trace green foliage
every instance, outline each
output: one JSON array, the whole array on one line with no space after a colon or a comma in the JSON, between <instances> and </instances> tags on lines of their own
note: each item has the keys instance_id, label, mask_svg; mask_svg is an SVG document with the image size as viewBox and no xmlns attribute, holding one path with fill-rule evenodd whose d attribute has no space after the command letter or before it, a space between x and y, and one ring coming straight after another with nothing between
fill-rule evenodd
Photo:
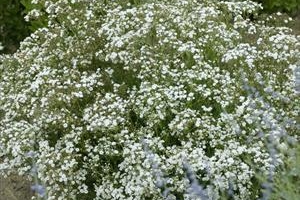
<instances>
[{"instance_id":1,"label":"green foliage","mask_svg":"<svg viewBox=\"0 0 300 200\"><path fill-rule=\"evenodd\" d=\"M300 0L253 0L259 3L262 3L263 6L265 11L270 12L276 12L278 11L285 12L293 14L294 13L298 10L300 9Z\"/></svg>"},{"instance_id":2,"label":"green foliage","mask_svg":"<svg viewBox=\"0 0 300 200\"><path fill-rule=\"evenodd\" d=\"M42 3L37 3L33 4L31 0L20 0L21 4L23 5L25 9L24 10L25 13L30 15L30 12L33 11L38 10L43 11L39 13L42 14L38 17L31 18L30 21L29 29L33 32L39 28L44 27L47 25L47 16L46 12L42 9L43 7Z\"/></svg>"},{"instance_id":3,"label":"green foliage","mask_svg":"<svg viewBox=\"0 0 300 200\"><path fill-rule=\"evenodd\" d=\"M285 164L281 171L277 174L275 178L273 192L271 196L271 199L276 200L276 199L289 200L295 200L300 199L300 189L299 191L300 183L300 167L299 169L300 163L300 144L299 144L295 146L295 147L288 150L287 157Z\"/></svg>"},{"instance_id":4,"label":"green foliage","mask_svg":"<svg viewBox=\"0 0 300 200\"><path fill-rule=\"evenodd\" d=\"M296 200L300 199L300 192L299 188L300 182L300 167L299 169L300 161L300 145L297 140L289 138L278 147L270 150L278 153L279 151L283 155L282 160L283 161L278 168L274 171L270 169L268 173L266 174L261 173L259 167L257 167L255 175L257 191L260 191L259 188L261 188L261 192L262 193L258 195L263 199L272 200L279 200L277 199L286 200ZM254 166L254 164L251 160L249 164Z\"/></svg>"},{"instance_id":5,"label":"green foliage","mask_svg":"<svg viewBox=\"0 0 300 200\"><path fill-rule=\"evenodd\" d=\"M19 45L19 42L23 40L28 34L29 36L29 30L27 26L27 24L24 19L24 7L20 4L20 0L1 0L0 3L0 40L2 44L4 47L3 51L0 52L3 53L10 53L15 52Z\"/></svg>"}]
</instances>

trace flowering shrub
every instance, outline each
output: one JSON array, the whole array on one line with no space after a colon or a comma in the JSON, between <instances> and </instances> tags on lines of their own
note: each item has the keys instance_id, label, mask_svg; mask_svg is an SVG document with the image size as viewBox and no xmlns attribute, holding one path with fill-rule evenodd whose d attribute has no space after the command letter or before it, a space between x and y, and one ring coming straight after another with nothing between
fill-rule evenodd
<instances>
[{"instance_id":1,"label":"flowering shrub","mask_svg":"<svg viewBox=\"0 0 300 200\"><path fill-rule=\"evenodd\" d=\"M48 199L200 199L199 190L203 190L202 198L217 199L227 190L234 199L258 199L259 191L254 174L257 167L264 175L273 172L282 161L282 155L270 150L284 146L283 137L297 137L296 119L300 105L296 90L294 71L299 66L300 50L300 38L291 34L291 30L283 27L271 27L262 21L253 23L247 16L255 15L260 8L258 4L249 1L241 2L229 2L206 0L163 0L159 1L105 0L32 0L42 8L29 12L28 18L47 16L48 25L37 30L22 42L19 50L13 55L2 55L0 69L0 162L1 174L7 174L16 171L20 174L29 174L33 167L32 162L39 181L45 186L46 192L40 188ZM272 148L265 141L271 141Z\"/></svg>"}]
</instances>

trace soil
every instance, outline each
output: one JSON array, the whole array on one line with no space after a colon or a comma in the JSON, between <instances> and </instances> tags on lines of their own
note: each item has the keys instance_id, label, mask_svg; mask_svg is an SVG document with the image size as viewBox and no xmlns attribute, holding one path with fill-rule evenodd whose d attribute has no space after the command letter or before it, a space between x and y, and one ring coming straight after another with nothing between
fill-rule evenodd
<instances>
[{"instance_id":1,"label":"soil","mask_svg":"<svg viewBox=\"0 0 300 200\"><path fill-rule=\"evenodd\" d=\"M33 195L33 193L30 188L30 182L24 178L16 175L12 175L7 178L1 177L0 178L0 200L30 200Z\"/></svg>"}]
</instances>

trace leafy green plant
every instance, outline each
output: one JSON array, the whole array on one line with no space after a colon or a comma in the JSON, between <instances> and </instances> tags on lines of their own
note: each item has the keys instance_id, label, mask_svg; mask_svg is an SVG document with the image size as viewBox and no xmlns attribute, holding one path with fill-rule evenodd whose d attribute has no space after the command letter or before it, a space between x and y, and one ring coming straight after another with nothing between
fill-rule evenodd
<instances>
[{"instance_id":1,"label":"leafy green plant","mask_svg":"<svg viewBox=\"0 0 300 200\"><path fill-rule=\"evenodd\" d=\"M271 195L271 199L274 200L280 199L285 200L296 200L300 199L300 192L299 188L300 184L300 146L299 144L294 144L292 147L286 150L285 149L287 158L286 156L285 164L279 169L277 174L275 176L274 181L274 185L273 190Z\"/></svg>"},{"instance_id":2,"label":"leafy green plant","mask_svg":"<svg viewBox=\"0 0 300 200\"><path fill-rule=\"evenodd\" d=\"M11 53L15 51L16 51L19 46L20 41L22 41L25 37L29 35L30 32L27 26L28 26L24 19L25 14L24 12L24 8L20 2L20 0L1 0L0 3L0 41L4 47L5 48L1 51L0 49L0 52L5 53Z\"/></svg>"},{"instance_id":3,"label":"leafy green plant","mask_svg":"<svg viewBox=\"0 0 300 200\"><path fill-rule=\"evenodd\" d=\"M20 0L21 4L25 7L24 12L27 14L26 19L30 22L29 29L33 32L39 28L48 26L47 25L47 16L48 16L46 12L43 8L43 6L42 1L23 0Z\"/></svg>"},{"instance_id":4,"label":"leafy green plant","mask_svg":"<svg viewBox=\"0 0 300 200\"><path fill-rule=\"evenodd\" d=\"M284 12L291 13L291 14L296 12L296 11L300 9L300 0L253 0L259 3L262 3L263 6L265 11L270 12L277 12L279 11Z\"/></svg>"},{"instance_id":5,"label":"leafy green plant","mask_svg":"<svg viewBox=\"0 0 300 200\"><path fill-rule=\"evenodd\" d=\"M299 183L300 185L300 172L299 168L300 160L300 146L297 140L294 140L293 143L285 141L285 142L281 144L281 147L271 150L279 152L285 157L282 157L282 162L280 166L266 174L261 173L258 167L255 177L257 181L257 186L262 189L260 195L261 199L272 200L282 199L283 200L296 200L300 198Z\"/></svg>"}]
</instances>

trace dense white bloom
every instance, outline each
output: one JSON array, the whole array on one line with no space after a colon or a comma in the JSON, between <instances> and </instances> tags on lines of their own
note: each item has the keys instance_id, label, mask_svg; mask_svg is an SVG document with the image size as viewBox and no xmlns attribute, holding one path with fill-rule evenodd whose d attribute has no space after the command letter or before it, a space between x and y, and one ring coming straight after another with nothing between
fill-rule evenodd
<instances>
[{"instance_id":1,"label":"dense white bloom","mask_svg":"<svg viewBox=\"0 0 300 200\"><path fill-rule=\"evenodd\" d=\"M32 161L27 152L33 152L39 180L45 185L48 200L65 199L114 199L118 200L151 199L199 199L193 190L203 190L209 199L218 199L223 191L232 190L234 199L248 199L252 197L251 190L254 185L254 166L260 168L263 173L267 173L281 163L282 155L273 153L265 141L272 139L274 145L283 148L282 137L296 134L295 119L299 112L299 77L300 39L287 28L268 26L265 22L257 23L245 17L251 14L255 15L261 6L251 1L169 0L154 1L104 0L41 0L32 2L41 6L42 10L33 10L28 16L33 17L47 16L47 27L41 28L23 41L19 50L13 55L0 56L0 174L7 174L16 171L21 174L30 172ZM185 165L193 173L194 182L189 182Z\"/></svg>"}]
</instances>

